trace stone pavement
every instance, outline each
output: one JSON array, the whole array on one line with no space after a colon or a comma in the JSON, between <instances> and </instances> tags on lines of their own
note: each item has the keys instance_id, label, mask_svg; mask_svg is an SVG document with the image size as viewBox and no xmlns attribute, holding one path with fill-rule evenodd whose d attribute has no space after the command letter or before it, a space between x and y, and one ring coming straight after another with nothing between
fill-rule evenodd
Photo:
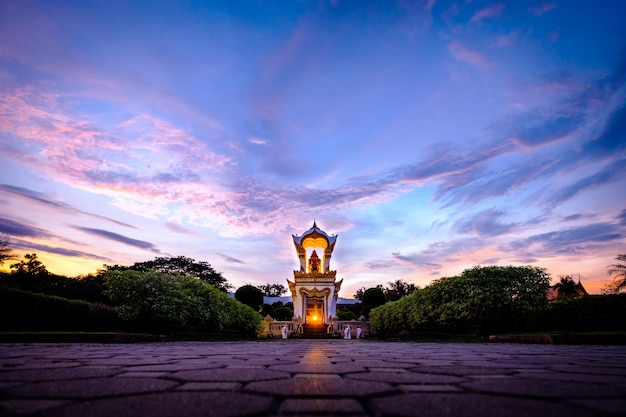
<instances>
[{"instance_id":1,"label":"stone pavement","mask_svg":"<svg viewBox=\"0 0 626 417\"><path fill-rule=\"evenodd\" d=\"M404 343L357 340L289 340L285 341L186 343L113 344L0 344L0 415L69 416L142 416L318 416L322 415L353 416L584 416L626 415L626 346Z\"/></svg>"}]
</instances>

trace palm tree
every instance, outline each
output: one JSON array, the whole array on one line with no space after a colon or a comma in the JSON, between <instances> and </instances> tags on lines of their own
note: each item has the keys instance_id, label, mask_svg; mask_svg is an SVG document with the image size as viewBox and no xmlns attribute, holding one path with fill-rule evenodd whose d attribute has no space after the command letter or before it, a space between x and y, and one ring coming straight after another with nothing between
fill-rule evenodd
<instances>
[{"instance_id":1,"label":"palm tree","mask_svg":"<svg viewBox=\"0 0 626 417\"><path fill-rule=\"evenodd\" d=\"M607 271L610 275L614 276L614 281L607 285L608 292L618 293L626 289L626 264L612 264L607 267ZM622 262L626 262L626 254L618 254L615 259Z\"/></svg>"}]
</instances>

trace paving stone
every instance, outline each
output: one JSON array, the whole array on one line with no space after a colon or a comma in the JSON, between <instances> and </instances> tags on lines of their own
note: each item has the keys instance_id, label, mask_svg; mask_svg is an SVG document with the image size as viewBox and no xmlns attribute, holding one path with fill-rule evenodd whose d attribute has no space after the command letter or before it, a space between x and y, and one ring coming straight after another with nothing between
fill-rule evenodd
<instances>
[{"instance_id":1,"label":"paving stone","mask_svg":"<svg viewBox=\"0 0 626 417\"><path fill-rule=\"evenodd\" d=\"M36 400L30 399L26 400L20 399L13 399L9 400L0 400L0 415L22 414L31 415L42 411L48 409L60 406L65 404L69 404L69 401L65 400Z\"/></svg>"},{"instance_id":2,"label":"paving stone","mask_svg":"<svg viewBox=\"0 0 626 417\"><path fill-rule=\"evenodd\" d=\"M360 403L353 399L287 399L281 403L279 409L279 414L302 414L313 413L338 414L356 414L360 413L364 415L365 411Z\"/></svg>"},{"instance_id":3,"label":"paving stone","mask_svg":"<svg viewBox=\"0 0 626 417\"><path fill-rule=\"evenodd\" d=\"M349 374L344 377L347 379L354 379L366 381L375 381L393 383L432 384L449 384L467 381L467 379L455 376L418 373L400 373L378 372L369 372L367 373L363 373Z\"/></svg>"},{"instance_id":4,"label":"paving stone","mask_svg":"<svg viewBox=\"0 0 626 417\"><path fill-rule=\"evenodd\" d=\"M565 405L527 399L515 398L497 397L475 394L417 393L411 393L403 395L396 395L371 400L368 404L380 417L392 416L453 417L470 415L485 417L535 417L539 416L564 417L592 417L594 413Z\"/></svg>"},{"instance_id":5,"label":"paving stone","mask_svg":"<svg viewBox=\"0 0 626 417\"><path fill-rule=\"evenodd\" d=\"M235 382L190 382L177 387L177 389L182 390L187 390L210 391L233 391L240 388L242 384Z\"/></svg>"},{"instance_id":6,"label":"paving stone","mask_svg":"<svg viewBox=\"0 0 626 417\"><path fill-rule=\"evenodd\" d=\"M113 416L136 417L154 416L165 417L224 417L254 415L272 415L275 407L273 398L247 394L227 392L165 392L167 393L150 394L98 400L70 405L61 409L56 409L44 415L51 417L108 417Z\"/></svg>"},{"instance_id":7,"label":"paving stone","mask_svg":"<svg viewBox=\"0 0 626 417\"><path fill-rule=\"evenodd\" d=\"M244 382L268 380L289 378L290 374L286 372L282 372L265 369L242 369L221 368L216 369L193 371L182 371L171 374L171 377L178 380L187 381L225 381Z\"/></svg>"},{"instance_id":8,"label":"paving stone","mask_svg":"<svg viewBox=\"0 0 626 417\"><path fill-rule=\"evenodd\" d=\"M285 397L294 396L324 397L322 396L335 397L359 397L395 391L393 387L388 383L338 379L316 378L300 378L293 379L286 383L268 384L264 382L253 382L245 386L243 390L274 395Z\"/></svg>"},{"instance_id":9,"label":"paving stone","mask_svg":"<svg viewBox=\"0 0 626 417\"><path fill-rule=\"evenodd\" d=\"M270 366L269 369L278 371L282 371L294 373L340 373L338 374L353 372L359 372L366 371L366 368L357 364L349 362L341 362L334 364L326 362L304 362L288 365L278 365Z\"/></svg>"},{"instance_id":10,"label":"paving stone","mask_svg":"<svg viewBox=\"0 0 626 417\"><path fill-rule=\"evenodd\" d=\"M577 398L608 397L614 396L619 397L626 394L626 390L607 384L591 384L579 382L546 380L526 378L512 378L508 379L482 379L460 384L460 386L475 391L532 397L559 399Z\"/></svg>"},{"instance_id":11,"label":"paving stone","mask_svg":"<svg viewBox=\"0 0 626 417\"><path fill-rule=\"evenodd\" d=\"M1 414L40 416L60 416L149 415L153 417L189 415L318 417L325 414L347 417L418 415L422 416L461 415L488 417L493 416L585 416L626 415L626 348L619 346L580 346L407 343L367 341L349 343L342 340L291 340L287 341L207 343L203 342L124 344L0 344L0 400Z\"/></svg>"},{"instance_id":12,"label":"paving stone","mask_svg":"<svg viewBox=\"0 0 626 417\"><path fill-rule=\"evenodd\" d=\"M89 379L71 379L60 382L58 381L52 381L37 383L32 383L4 390L10 395L20 397L45 398L90 398L115 395L123 395L136 393L159 391L168 389L178 385L176 382L161 379L137 378L117 378L113 379L101 378L93 378Z\"/></svg>"},{"instance_id":13,"label":"paving stone","mask_svg":"<svg viewBox=\"0 0 626 417\"><path fill-rule=\"evenodd\" d=\"M626 399L608 399L604 398L602 399L576 399L568 401L569 403L586 407L606 414L619 415L623 416L626 415Z\"/></svg>"},{"instance_id":14,"label":"paving stone","mask_svg":"<svg viewBox=\"0 0 626 417\"><path fill-rule=\"evenodd\" d=\"M463 390L458 387L451 385L435 385L437 384L429 385L409 385L403 384L396 387L403 392L460 392Z\"/></svg>"},{"instance_id":15,"label":"paving stone","mask_svg":"<svg viewBox=\"0 0 626 417\"><path fill-rule=\"evenodd\" d=\"M33 369L27 370L4 371L0 372L0 380L5 381L25 381L60 380L84 378L99 377L105 377L115 375L121 372L117 367L78 367L75 368L41 369L37 370Z\"/></svg>"}]
</instances>

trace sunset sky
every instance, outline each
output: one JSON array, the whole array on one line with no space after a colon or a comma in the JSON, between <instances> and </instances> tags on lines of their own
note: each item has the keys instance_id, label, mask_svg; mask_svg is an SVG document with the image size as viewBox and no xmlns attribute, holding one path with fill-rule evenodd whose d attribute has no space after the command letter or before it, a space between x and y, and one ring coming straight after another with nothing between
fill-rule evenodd
<instances>
[{"instance_id":1,"label":"sunset sky","mask_svg":"<svg viewBox=\"0 0 626 417\"><path fill-rule=\"evenodd\" d=\"M574 274L592 294L611 281L605 269L626 246L626 1L565 1L325 1L0 1L0 234L9 240L17 255L35 252L51 272L72 276L93 273L104 264L130 264L163 256L181 255L208 262L233 285L285 283L299 263L290 236L308 230L314 222L329 234L339 234L331 265L345 281L340 296L351 298L356 289L400 279L423 286L438 277L455 275L474 265L534 265L547 268L556 282L559 275Z\"/></svg>"}]
</instances>

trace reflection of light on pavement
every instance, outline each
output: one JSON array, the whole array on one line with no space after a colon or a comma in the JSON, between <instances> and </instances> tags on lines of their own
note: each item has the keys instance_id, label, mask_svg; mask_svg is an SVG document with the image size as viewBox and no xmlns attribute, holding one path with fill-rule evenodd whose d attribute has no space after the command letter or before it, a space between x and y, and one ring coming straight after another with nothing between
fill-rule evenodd
<instances>
[{"instance_id":1,"label":"reflection of light on pavement","mask_svg":"<svg viewBox=\"0 0 626 417\"><path fill-rule=\"evenodd\" d=\"M327 363L328 359L323 349L319 347L315 346L307 350L303 357L303 362L320 363Z\"/></svg>"}]
</instances>

